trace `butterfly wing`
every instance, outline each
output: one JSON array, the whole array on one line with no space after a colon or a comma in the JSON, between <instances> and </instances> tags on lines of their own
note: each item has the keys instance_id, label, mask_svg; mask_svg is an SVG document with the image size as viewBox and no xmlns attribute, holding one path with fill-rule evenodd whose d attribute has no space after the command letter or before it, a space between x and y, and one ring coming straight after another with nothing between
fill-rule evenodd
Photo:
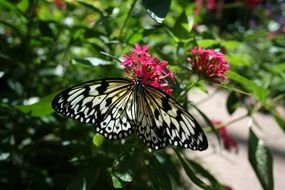
<instances>
[{"instance_id":1,"label":"butterfly wing","mask_svg":"<svg viewBox=\"0 0 285 190\"><path fill-rule=\"evenodd\" d=\"M119 139L128 136L133 132L135 119L136 108L135 101L133 97L133 85L132 81L125 79L103 79L101 80L95 80L83 83L72 87L59 93L52 101L52 106L54 110L63 115L84 123L90 123L95 124L95 130L109 139Z\"/></svg>"},{"instance_id":2,"label":"butterfly wing","mask_svg":"<svg viewBox=\"0 0 285 190\"><path fill-rule=\"evenodd\" d=\"M137 92L136 93L136 99L138 107L138 121L137 134L138 136L143 142L146 146L151 148L155 150L164 148L166 147L168 143L164 139L167 134L163 128L157 125L156 119L153 112L154 108L154 106L153 108L154 102L148 97L149 95L144 91L146 90L142 88Z\"/></svg>"},{"instance_id":3,"label":"butterfly wing","mask_svg":"<svg viewBox=\"0 0 285 190\"><path fill-rule=\"evenodd\" d=\"M198 123L193 116L171 97L160 90L150 86L143 86L144 101L143 108L138 109L144 109L145 113L140 126L139 125L138 133L140 137L145 143L148 146L155 149L163 148L169 144L179 147L185 148L189 148L195 150L205 150L208 146L207 139L202 129Z\"/></svg>"}]
</instances>

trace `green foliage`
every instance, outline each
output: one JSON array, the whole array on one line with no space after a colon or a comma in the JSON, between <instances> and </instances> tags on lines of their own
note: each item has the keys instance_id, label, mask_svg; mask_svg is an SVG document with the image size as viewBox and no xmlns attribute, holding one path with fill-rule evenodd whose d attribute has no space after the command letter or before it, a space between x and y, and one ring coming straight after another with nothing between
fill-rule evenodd
<instances>
[{"instance_id":1,"label":"green foliage","mask_svg":"<svg viewBox=\"0 0 285 190\"><path fill-rule=\"evenodd\" d=\"M273 160L270 152L266 146L265 146L263 141L259 139L258 138L250 128L249 135L249 140L248 145L249 149L248 150L249 160L256 174L260 181L263 188L263 189L268 190L274 189L273 186L273 174L272 170Z\"/></svg>"},{"instance_id":2,"label":"green foliage","mask_svg":"<svg viewBox=\"0 0 285 190\"><path fill-rule=\"evenodd\" d=\"M14 106L22 112L28 114L29 114L34 117L38 117L47 116L54 112L51 106L51 103L50 103L54 97L57 93L52 93L54 94L49 95L46 97L40 99L40 101L31 105L22 105Z\"/></svg>"},{"instance_id":3,"label":"green foliage","mask_svg":"<svg viewBox=\"0 0 285 190\"><path fill-rule=\"evenodd\" d=\"M119 63L122 58L136 43L149 45L151 53L164 60L168 61L171 69L176 72L176 82L173 86L173 97L183 104L188 104L187 92L196 87L206 92L207 81L201 80L197 82L197 77L187 62L188 50L195 46L218 49L224 51L226 59L230 62L231 70L228 74L229 81L218 86L230 92L227 102L228 113L233 114L237 108L242 107L248 111L249 119L255 112L264 111L272 115L285 132L285 120L276 109L277 105L284 105L285 79L285 69L284 36L277 30L273 39L268 38L268 24L272 18L264 17L265 7L252 11L239 11L245 8L238 4L227 4L221 12L208 11L203 8L197 15L194 2L169 0L160 1L148 0L120 0L116 1L96 0L73 1L69 0L46 1L42 0L0 0L0 82L1 86L0 105L0 187L4 189L110 189L118 188L135 189L188 189L181 177L181 169L185 170L187 177L197 186L204 189L224 189L223 185L197 161L184 157L180 150L171 151L171 149L150 152L138 139L135 135L121 141L108 141L93 131L91 126L87 126L53 113L50 103L56 93L72 85L94 79L109 77L124 77L124 72ZM269 151L250 130L249 143L249 160L264 189L273 189L272 159ZM218 132L207 115L193 105L210 130L205 131L214 133L219 140ZM254 18L259 23L259 27L249 27L250 20ZM277 9L279 4L272 4Z\"/></svg>"}]
</instances>

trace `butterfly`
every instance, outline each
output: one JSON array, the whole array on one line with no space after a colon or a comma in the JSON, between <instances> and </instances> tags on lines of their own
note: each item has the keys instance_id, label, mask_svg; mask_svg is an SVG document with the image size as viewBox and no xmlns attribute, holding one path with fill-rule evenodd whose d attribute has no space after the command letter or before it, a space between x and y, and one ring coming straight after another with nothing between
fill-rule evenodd
<instances>
[{"instance_id":1,"label":"butterfly","mask_svg":"<svg viewBox=\"0 0 285 190\"><path fill-rule=\"evenodd\" d=\"M207 149L208 145L207 139L202 129L199 124L193 116L170 96L163 91L147 84L143 84L141 78L134 80L119 78L105 78L107 79L92 80L69 88L59 93L52 101L52 106L55 111L65 116L79 121L83 123L90 123L95 125L95 131L110 140L115 140L127 137L135 132L146 146L154 150L165 148L169 144L177 147L188 148L201 151Z\"/></svg>"}]
</instances>

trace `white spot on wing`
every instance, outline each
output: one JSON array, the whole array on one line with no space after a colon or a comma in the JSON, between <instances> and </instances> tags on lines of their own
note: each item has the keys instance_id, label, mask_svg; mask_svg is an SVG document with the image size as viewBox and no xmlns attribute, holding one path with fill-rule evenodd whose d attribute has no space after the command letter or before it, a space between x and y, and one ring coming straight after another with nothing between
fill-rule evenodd
<instances>
[{"instance_id":1,"label":"white spot on wing","mask_svg":"<svg viewBox=\"0 0 285 190\"><path fill-rule=\"evenodd\" d=\"M84 98L84 97L85 96L81 95L72 100L73 101L69 104L74 105L76 104Z\"/></svg>"},{"instance_id":2,"label":"white spot on wing","mask_svg":"<svg viewBox=\"0 0 285 190\"><path fill-rule=\"evenodd\" d=\"M77 96L85 90L83 89L79 89L81 90L76 89L75 90L71 90L68 94L70 95L68 99L66 100L69 102L75 98Z\"/></svg>"},{"instance_id":3,"label":"white spot on wing","mask_svg":"<svg viewBox=\"0 0 285 190\"><path fill-rule=\"evenodd\" d=\"M82 105L84 105L89 102L93 100L95 98L93 97L87 97L83 100Z\"/></svg>"}]
</instances>

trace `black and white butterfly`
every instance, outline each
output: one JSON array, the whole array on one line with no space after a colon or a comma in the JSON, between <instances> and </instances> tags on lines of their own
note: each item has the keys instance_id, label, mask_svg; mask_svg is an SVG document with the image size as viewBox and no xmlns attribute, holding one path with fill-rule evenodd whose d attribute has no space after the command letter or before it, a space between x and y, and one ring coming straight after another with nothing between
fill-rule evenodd
<instances>
[{"instance_id":1,"label":"black and white butterfly","mask_svg":"<svg viewBox=\"0 0 285 190\"><path fill-rule=\"evenodd\" d=\"M146 146L156 150L158 149L165 148L168 144L184 148L189 148L195 150L205 150L208 146L207 138L195 118L178 103L172 98L161 90L148 85L142 84L141 79L135 81L127 79L113 78L107 79L93 80L72 87L65 90L58 94L52 101L52 106L55 111L63 115L84 123L93 123L97 132L109 139L119 139L124 138L136 132L138 136Z\"/></svg>"}]
</instances>

